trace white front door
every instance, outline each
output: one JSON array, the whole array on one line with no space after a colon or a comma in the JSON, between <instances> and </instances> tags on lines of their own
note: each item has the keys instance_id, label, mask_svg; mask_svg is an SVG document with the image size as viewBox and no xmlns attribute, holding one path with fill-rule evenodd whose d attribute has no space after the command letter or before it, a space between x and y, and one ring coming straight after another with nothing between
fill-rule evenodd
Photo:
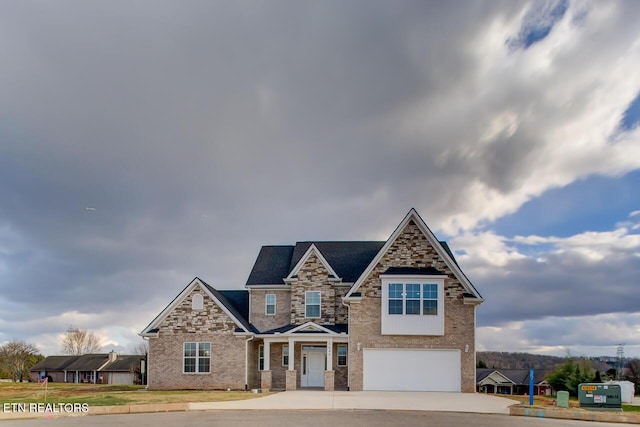
<instances>
[{"instance_id":1,"label":"white front door","mask_svg":"<svg viewBox=\"0 0 640 427\"><path fill-rule=\"evenodd\" d=\"M302 350L302 364L301 387L324 387L325 368L326 358L326 349L323 348L319 349Z\"/></svg>"}]
</instances>

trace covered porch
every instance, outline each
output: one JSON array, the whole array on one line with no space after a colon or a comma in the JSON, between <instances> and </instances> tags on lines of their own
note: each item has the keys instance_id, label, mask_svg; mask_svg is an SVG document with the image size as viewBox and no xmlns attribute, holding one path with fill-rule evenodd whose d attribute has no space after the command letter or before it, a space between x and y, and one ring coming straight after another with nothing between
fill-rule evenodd
<instances>
[{"instance_id":1,"label":"covered porch","mask_svg":"<svg viewBox=\"0 0 640 427\"><path fill-rule=\"evenodd\" d=\"M258 346L258 368L260 372L260 387L265 390L276 389L294 390L301 389L320 389L330 391L348 389L348 333L331 326L316 325L312 321L299 326L292 326L289 330L258 335L261 342Z\"/></svg>"}]
</instances>

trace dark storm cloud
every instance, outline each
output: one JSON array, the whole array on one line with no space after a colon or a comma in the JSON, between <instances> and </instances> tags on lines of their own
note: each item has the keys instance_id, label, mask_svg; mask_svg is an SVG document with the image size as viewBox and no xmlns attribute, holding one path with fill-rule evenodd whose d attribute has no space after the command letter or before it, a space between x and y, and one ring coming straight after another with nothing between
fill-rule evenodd
<instances>
[{"instance_id":1,"label":"dark storm cloud","mask_svg":"<svg viewBox=\"0 0 640 427\"><path fill-rule=\"evenodd\" d=\"M550 179L560 170L573 180L586 172L561 165L544 174L551 181L529 190L535 168L548 164L556 141L539 133L585 114L584 101L560 110L553 95L589 70L581 45L562 51L552 72L529 76L526 59L524 69L503 64L507 38L519 35L520 17L528 5L516 2L262 2L99 2L67 1L52 3L14 1L0 4L0 196L0 290L3 301L0 318L4 335L33 335L38 328L27 320L50 315L47 331L53 333L67 322L81 321L94 328L110 323L141 328L196 275L219 288L242 287L261 244L279 244L308 239L385 239L409 208L415 205L433 228L467 228L510 212L530 197L559 182ZM630 24L611 31L598 28L585 36L592 60L606 62L625 51L636 34ZM624 24L637 14L632 3L626 13L615 10L613 21ZM524 263L516 273L530 284L533 267ZM569 102L594 92L571 86ZM586 76L584 87L603 85ZM582 25L590 25L589 13L584 12ZM494 202L492 191L505 198ZM562 280L559 270L547 272ZM507 32L499 27L516 22Z\"/></svg>"}]
</instances>

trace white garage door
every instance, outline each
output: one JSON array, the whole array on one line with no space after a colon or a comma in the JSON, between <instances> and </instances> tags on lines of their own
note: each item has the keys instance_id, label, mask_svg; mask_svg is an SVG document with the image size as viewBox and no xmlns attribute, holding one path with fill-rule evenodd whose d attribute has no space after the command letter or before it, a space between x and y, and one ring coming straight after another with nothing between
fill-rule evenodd
<instances>
[{"instance_id":1,"label":"white garage door","mask_svg":"<svg viewBox=\"0 0 640 427\"><path fill-rule=\"evenodd\" d=\"M363 390L431 391L461 392L461 355L459 350L429 350L407 349L363 349Z\"/></svg>"}]
</instances>

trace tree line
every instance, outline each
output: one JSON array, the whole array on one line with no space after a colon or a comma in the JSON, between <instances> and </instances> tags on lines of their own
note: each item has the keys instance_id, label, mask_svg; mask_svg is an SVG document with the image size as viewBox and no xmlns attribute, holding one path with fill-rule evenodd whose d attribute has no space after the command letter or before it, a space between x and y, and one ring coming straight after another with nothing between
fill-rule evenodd
<instances>
[{"instance_id":1,"label":"tree line","mask_svg":"<svg viewBox=\"0 0 640 427\"><path fill-rule=\"evenodd\" d=\"M15 382L28 380L30 375L30 369L36 364L45 358L39 351L36 346L22 340L14 339L0 346L0 378L7 378L11 379ZM101 340L97 335L90 331L72 326L68 326L67 330L61 338L61 345L62 353L66 355L76 355L91 354L99 352L102 347ZM146 344L140 344L133 349L136 352L146 349Z\"/></svg>"}]
</instances>

